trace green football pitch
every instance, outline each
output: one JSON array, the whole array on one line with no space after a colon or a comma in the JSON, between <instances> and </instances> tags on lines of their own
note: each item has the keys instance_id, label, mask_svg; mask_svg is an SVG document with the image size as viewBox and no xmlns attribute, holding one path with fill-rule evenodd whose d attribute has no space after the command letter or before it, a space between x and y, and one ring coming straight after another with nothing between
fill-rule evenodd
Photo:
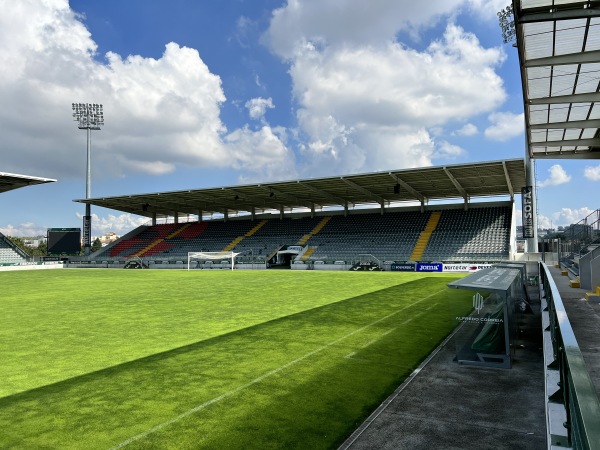
<instances>
[{"instance_id":1,"label":"green football pitch","mask_svg":"<svg viewBox=\"0 0 600 450\"><path fill-rule=\"evenodd\" d=\"M114 449L119 448L227 449L234 448L336 448L406 378L453 329L453 317L468 311L453 310L446 298L446 284L462 275L373 272L279 271L213 271L70 269L40 271L0 272L2 324L0 334L0 448Z\"/></svg>"}]
</instances>

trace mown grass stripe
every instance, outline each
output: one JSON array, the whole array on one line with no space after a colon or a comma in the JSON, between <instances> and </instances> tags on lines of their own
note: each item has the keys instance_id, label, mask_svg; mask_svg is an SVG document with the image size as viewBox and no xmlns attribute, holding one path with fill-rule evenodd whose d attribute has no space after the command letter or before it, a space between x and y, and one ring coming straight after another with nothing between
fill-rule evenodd
<instances>
[{"instance_id":1,"label":"mown grass stripe","mask_svg":"<svg viewBox=\"0 0 600 450\"><path fill-rule=\"evenodd\" d=\"M215 403L232 396L239 392L260 382L267 378L280 372L304 360L329 348L348 338L353 336L393 316L440 293L445 291L445 288L401 308L396 311L376 320L341 337L292 361L291 361L280 367L272 370L238 387L208 401L196 406L181 414L167 421L161 423L112 447L111 450L117 450L146 437L199 411L206 408ZM404 322L409 322L412 318Z\"/></svg>"},{"instance_id":2,"label":"mown grass stripe","mask_svg":"<svg viewBox=\"0 0 600 450\"><path fill-rule=\"evenodd\" d=\"M365 274L346 272L310 271L306 273L298 271L218 271L201 273L182 271L122 271L99 269L71 269L59 271L0 272L1 295L0 306L3 316L0 344L0 398L59 382L161 353L317 308L386 289L419 279L417 274L388 273L384 272ZM23 370L23 361L27 361L27 371Z\"/></svg>"}]
</instances>

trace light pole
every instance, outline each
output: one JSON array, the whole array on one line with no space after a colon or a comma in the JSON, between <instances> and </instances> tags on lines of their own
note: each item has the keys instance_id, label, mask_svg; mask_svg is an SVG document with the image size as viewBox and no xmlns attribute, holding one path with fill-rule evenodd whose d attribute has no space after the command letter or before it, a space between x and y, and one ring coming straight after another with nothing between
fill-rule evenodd
<instances>
[{"instance_id":1,"label":"light pole","mask_svg":"<svg viewBox=\"0 0 600 450\"><path fill-rule=\"evenodd\" d=\"M86 184L86 199L91 198L91 130L100 130L104 123L103 108L102 104L78 103L72 103L73 119L78 122L78 129L87 129L87 161ZM85 215L83 221L83 231L84 253L87 257L90 254L91 244L91 211L90 204L86 203Z\"/></svg>"}]
</instances>

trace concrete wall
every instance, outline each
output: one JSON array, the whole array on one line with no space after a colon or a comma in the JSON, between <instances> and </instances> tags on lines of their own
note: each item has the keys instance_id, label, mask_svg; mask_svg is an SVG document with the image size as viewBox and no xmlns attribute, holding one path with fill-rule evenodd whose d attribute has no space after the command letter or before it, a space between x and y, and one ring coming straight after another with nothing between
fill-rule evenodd
<instances>
[{"instance_id":1,"label":"concrete wall","mask_svg":"<svg viewBox=\"0 0 600 450\"><path fill-rule=\"evenodd\" d=\"M56 269L60 269L64 268L64 264L60 263L56 264L54 263L47 263L43 264L30 264L26 265L4 266L0 266L0 271L12 271L33 270L43 270Z\"/></svg>"},{"instance_id":2,"label":"concrete wall","mask_svg":"<svg viewBox=\"0 0 600 450\"><path fill-rule=\"evenodd\" d=\"M593 290L595 286L600 285L600 246L580 258L579 261L579 268L581 288L589 290Z\"/></svg>"},{"instance_id":3,"label":"concrete wall","mask_svg":"<svg viewBox=\"0 0 600 450\"><path fill-rule=\"evenodd\" d=\"M541 261L542 257L542 253L515 253L515 261Z\"/></svg>"}]
</instances>

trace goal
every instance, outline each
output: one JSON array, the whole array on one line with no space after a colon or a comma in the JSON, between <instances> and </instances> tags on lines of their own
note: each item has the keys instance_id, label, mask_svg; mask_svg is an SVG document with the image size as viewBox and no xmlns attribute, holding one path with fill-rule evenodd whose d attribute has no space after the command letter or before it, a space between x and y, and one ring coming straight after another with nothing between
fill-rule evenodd
<instances>
[{"instance_id":1,"label":"goal","mask_svg":"<svg viewBox=\"0 0 600 450\"><path fill-rule=\"evenodd\" d=\"M223 251L219 252L188 252L188 262L187 267L189 271L192 260L225 260L230 261L231 270L234 270L235 257L240 254L235 252L229 251Z\"/></svg>"}]
</instances>

